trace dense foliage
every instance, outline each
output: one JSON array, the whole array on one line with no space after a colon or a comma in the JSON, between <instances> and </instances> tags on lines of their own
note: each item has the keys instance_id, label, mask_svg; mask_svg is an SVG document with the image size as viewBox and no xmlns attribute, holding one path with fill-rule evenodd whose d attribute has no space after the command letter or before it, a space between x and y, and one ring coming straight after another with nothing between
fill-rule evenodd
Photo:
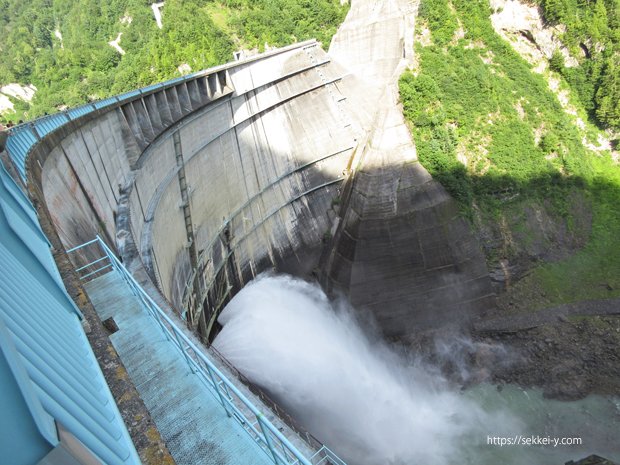
<instances>
[{"instance_id":1,"label":"dense foliage","mask_svg":"<svg viewBox=\"0 0 620 465\"><path fill-rule=\"evenodd\" d=\"M163 29L157 28L150 1L137 0L0 0L0 86L10 83L33 84L38 88L32 107L15 99L17 113L4 115L13 120L28 118L56 111L63 106L72 106L150 84L179 75L178 67L186 63L194 71L231 61L234 49L287 45L297 40L316 38L327 45L346 13L346 9L336 0L167 0L162 10ZM123 56L109 44L122 32L120 47L126 52Z\"/></svg>"},{"instance_id":2,"label":"dense foliage","mask_svg":"<svg viewBox=\"0 0 620 465\"><path fill-rule=\"evenodd\" d=\"M612 163L609 153L595 154L584 148L579 130L550 90L544 77L533 72L528 64L492 29L488 0L451 0L449 9L447 0L422 0L421 22L430 29L432 44L416 48L419 64L416 74L408 72L401 77L400 90L406 119L411 123L420 161L461 203L464 213L472 219L501 223L508 216L517 216L530 206L545 209L569 227L579 220L574 216L572 201L575 197L588 199L594 209L592 236L584 250L555 269L551 264L538 270L539 279L548 283L557 301L572 300L600 290L600 282L617 282L620 275L620 251L615 240L620 233L620 168ZM464 37L455 32L461 26Z\"/></svg>"},{"instance_id":3,"label":"dense foliage","mask_svg":"<svg viewBox=\"0 0 620 465\"><path fill-rule=\"evenodd\" d=\"M602 126L620 129L620 0L538 0L546 21L551 24L562 24L567 28L560 40L569 48L572 55L579 58L581 66L574 68L567 68L556 61L554 69L561 73L578 95L582 104Z\"/></svg>"}]
</instances>

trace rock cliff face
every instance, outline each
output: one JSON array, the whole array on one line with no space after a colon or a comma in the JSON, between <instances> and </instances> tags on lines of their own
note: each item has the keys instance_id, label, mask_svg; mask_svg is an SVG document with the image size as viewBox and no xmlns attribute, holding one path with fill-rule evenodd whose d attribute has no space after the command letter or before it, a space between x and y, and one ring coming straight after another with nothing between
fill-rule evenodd
<instances>
[{"instance_id":1,"label":"rock cliff face","mask_svg":"<svg viewBox=\"0 0 620 465\"><path fill-rule=\"evenodd\" d=\"M24 86L16 83L12 83L0 87L0 114L12 112L14 111L14 102L10 99L21 100L25 102L30 102L34 96L37 89L34 85L29 84Z\"/></svg>"},{"instance_id":2,"label":"rock cliff face","mask_svg":"<svg viewBox=\"0 0 620 465\"><path fill-rule=\"evenodd\" d=\"M516 0L490 0L492 12L491 20L495 30L503 37L511 43L518 53L540 71L544 70L547 66L547 61L557 50L564 56L565 66L570 67L579 66L576 58L571 56L567 48L562 45L559 37L566 29L562 26L548 27L543 22L538 7L520 2Z\"/></svg>"},{"instance_id":3,"label":"rock cliff face","mask_svg":"<svg viewBox=\"0 0 620 465\"><path fill-rule=\"evenodd\" d=\"M506 213L499 222L480 221L479 233L488 255L501 255L509 258L493 264L491 273L493 281L507 288L540 262L555 262L569 257L586 244L591 231L592 217L587 200L577 191L572 196L574 223L570 228L548 202L534 202L516 211ZM558 74L549 70L548 61L557 50L561 53L566 67L579 66L578 61L560 41L566 27L561 24L551 27L544 23L539 7L516 0L490 0L492 25L498 34L510 43L514 50L533 67L533 71L543 75L550 89L556 96L562 108L579 131L583 146L590 150L599 152L610 151L617 160L617 152L613 151L609 138L599 131L595 140L591 140L592 127L588 128L578 110L571 102L570 92ZM538 129L535 134L536 142L541 142Z\"/></svg>"},{"instance_id":4,"label":"rock cliff face","mask_svg":"<svg viewBox=\"0 0 620 465\"><path fill-rule=\"evenodd\" d=\"M579 62L562 43L560 38L566 29L564 25L559 25L551 27L544 23L539 10L535 5L529 5L516 0L490 0L492 12L491 21L496 32L510 43L517 53L534 67L534 72L543 73L548 70L548 61L556 51L560 52L564 59L564 67L579 67ZM556 95L565 112L571 116L575 124L581 133L583 145L590 150L600 152L610 151L616 161L620 159L620 153L614 149L610 139L614 138L611 133L606 134L600 131L595 140L590 140L585 121L578 115L578 111L570 101L569 91L561 86L561 81L555 73L544 73L550 88ZM589 44L588 48L594 47L598 52L602 44ZM584 48L583 55L579 59L586 55L586 44L581 44Z\"/></svg>"}]
</instances>

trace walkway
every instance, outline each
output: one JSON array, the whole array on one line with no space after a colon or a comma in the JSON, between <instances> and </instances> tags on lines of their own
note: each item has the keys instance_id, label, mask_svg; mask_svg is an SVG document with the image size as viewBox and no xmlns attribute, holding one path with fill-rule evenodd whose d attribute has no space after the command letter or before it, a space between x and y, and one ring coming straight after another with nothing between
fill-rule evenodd
<instances>
[{"instance_id":1,"label":"walkway","mask_svg":"<svg viewBox=\"0 0 620 465\"><path fill-rule=\"evenodd\" d=\"M120 329L110 338L160 432L177 464L182 465L212 464L223 465L271 464L269 458L236 421L228 417L221 406L204 386L196 375L192 374L173 342L167 340L155 322L140 306L137 299L117 273L110 272L86 284L85 288L102 321L112 316Z\"/></svg>"}]
</instances>

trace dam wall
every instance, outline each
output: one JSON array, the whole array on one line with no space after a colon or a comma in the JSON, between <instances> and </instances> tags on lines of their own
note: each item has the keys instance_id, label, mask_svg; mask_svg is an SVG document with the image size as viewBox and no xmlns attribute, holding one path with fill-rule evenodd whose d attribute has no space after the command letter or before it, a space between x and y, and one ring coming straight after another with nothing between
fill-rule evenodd
<instances>
[{"instance_id":1,"label":"dam wall","mask_svg":"<svg viewBox=\"0 0 620 465\"><path fill-rule=\"evenodd\" d=\"M127 196L131 237L150 276L177 310L189 309L185 317L205 335L213 325L215 312L242 286L259 272L273 267L296 274L306 274L316 269L324 238L332 223L328 215L357 141L341 105L344 98L337 87L341 77L330 65L329 58L316 42L311 41L211 70L196 78L153 91L139 93L134 99L104 108L64 124L42 138L31 151L27 163L28 177L39 188L61 242L67 250L99 234L113 247L125 233L117 228L120 201Z\"/></svg>"},{"instance_id":2,"label":"dam wall","mask_svg":"<svg viewBox=\"0 0 620 465\"><path fill-rule=\"evenodd\" d=\"M214 336L218 312L242 286L262 271L270 270L319 279L327 291L344 293L356 308L372 313L387 336L402 339L420 329L438 327L450 322L468 324L495 304L483 253L453 200L418 162L415 147L400 110L397 84L400 74L414 63L413 42L417 2L406 0L355 0L326 53L315 40L300 43L60 113L12 129L6 145L18 170L43 214L50 217L61 244L68 249L99 235L129 261L135 257L164 297L206 341ZM82 257L84 263L97 257Z\"/></svg>"}]
</instances>

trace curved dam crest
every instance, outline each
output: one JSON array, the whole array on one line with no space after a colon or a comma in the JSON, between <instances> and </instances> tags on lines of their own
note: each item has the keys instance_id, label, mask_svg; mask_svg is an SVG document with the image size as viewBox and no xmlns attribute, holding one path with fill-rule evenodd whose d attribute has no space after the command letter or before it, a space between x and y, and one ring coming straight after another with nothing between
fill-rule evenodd
<instances>
[{"instance_id":1,"label":"curved dam crest","mask_svg":"<svg viewBox=\"0 0 620 465\"><path fill-rule=\"evenodd\" d=\"M147 274L165 298L207 342L214 335L218 313L236 292L261 272L270 269L319 279L328 292L344 292L358 309L372 312L386 337L403 339L416 330L450 323L465 324L494 304L488 272L479 246L445 190L420 165L398 103L397 78L413 61L413 32L417 3L403 0L367 1L354 1L346 19L334 37L328 54L312 40L197 73L181 83L172 81L162 88L140 90L133 99L113 104L68 123L45 136L33 149L27 161L28 176L42 209L48 213L63 246L68 249L100 234Z\"/></svg>"}]
</instances>

